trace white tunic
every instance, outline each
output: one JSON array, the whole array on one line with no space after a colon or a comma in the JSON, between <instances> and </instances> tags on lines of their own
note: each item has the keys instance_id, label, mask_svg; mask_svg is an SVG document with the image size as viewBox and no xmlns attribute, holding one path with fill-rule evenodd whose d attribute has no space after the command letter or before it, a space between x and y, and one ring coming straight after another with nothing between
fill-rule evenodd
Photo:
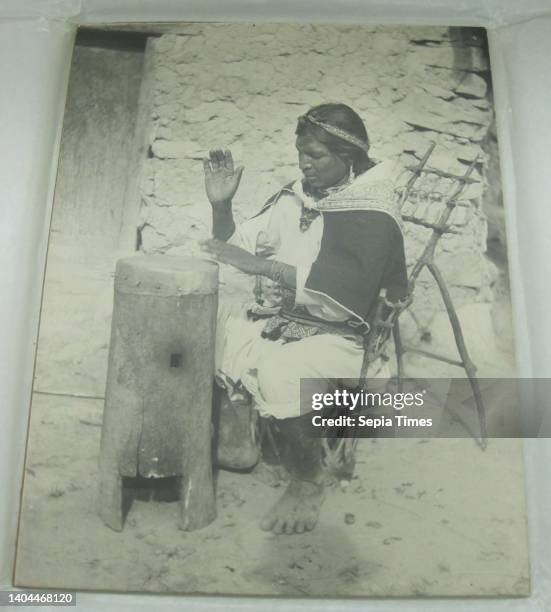
<instances>
[{"instance_id":1,"label":"white tunic","mask_svg":"<svg viewBox=\"0 0 551 612\"><path fill-rule=\"evenodd\" d=\"M323 218L321 214L312 221L310 227L304 231L299 228L303 201L307 206L309 198L301 192L299 181L294 185L295 195L285 192L280 197L276 203L263 213L239 225L229 241L253 254L261 252L270 252L269 258L294 266L297 271L295 304L305 306L312 315L329 321L342 321L350 318L351 313L328 297L306 290L305 284L311 268L319 253L323 228ZM264 297L269 299L270 288L275 284L268 279L262 279Z\"/></svg>"},{"instance_id":2,"label":"white tunic","mask_svg":"<svg viewBox=\"0 0 551 612\"><path fill-rule=\"evenodd\" d=\"M238 396L240 383L252 396L256 407L262 415L283 418L300 416L300 378L327 379L327 390L331 387L330 379L358 379L363 359L363 349L361 341L334 334L321 334L286 343L282 340L270 340L260 336L266 320L253 321L247 318L245 306L239 312L221 302L219 309L216 364L217 379L225 385L231 398ZM328 297L304 288L311 267L319 253L323 228L323 215L317 216L305 232L300 230L300 220L303 202L308 206L308 197L301 193L300 181L294 184L294 194L284 192L275 204L261 214L240 224L229 241L253 254L262 254L297 268L296 304L306 306L311 315L332 321L341 321L350 318L351 313ZM368 377L387 377L389 373L383 361L379 361L369 366ZM264 301L269 302L274 282L262 278L262 290Z\"/></svg>"}]
</instances>

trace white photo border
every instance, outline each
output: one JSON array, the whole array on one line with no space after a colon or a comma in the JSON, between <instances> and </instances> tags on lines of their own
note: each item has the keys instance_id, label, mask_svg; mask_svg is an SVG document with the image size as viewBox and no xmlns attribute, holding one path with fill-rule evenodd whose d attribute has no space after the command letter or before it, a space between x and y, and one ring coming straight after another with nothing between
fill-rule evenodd
<instances>
[{"instance_id":1,"label":"white photo border","mask_svg":"<svg viewBox=\"0 0 551 612\"><path fill-rule=\"evenodd\" d=\"M551 301L551 242L548 231L551 226L551 146L551 73L547 67L551 51L551 8L546 0L488 0L482 4L476 0L342 0L334 3L310 1L260 3L255 1L165 0L4 0L0 13L0 57L8 59L0 64L0 121L4 153L0 176L0 399L0 590L11 590L14 552L33 370L48 235L66 93L74 38L78 25L179 21L315 21L378 24L479 26L488 28L502 170L517 357L520 377L551 377L551 318L548 314ZM551 528L551 483L546 468L551 465L551 439L525 440L532 593L528 599L483 599L333 600L170 596L135 594L77 593L79 609L117 610L121 609L266 610L351 610L400 611L435 610L488 611L504 609L523 612L548 610L551 600L548 541Z\"/></svg>"}]
</instances>

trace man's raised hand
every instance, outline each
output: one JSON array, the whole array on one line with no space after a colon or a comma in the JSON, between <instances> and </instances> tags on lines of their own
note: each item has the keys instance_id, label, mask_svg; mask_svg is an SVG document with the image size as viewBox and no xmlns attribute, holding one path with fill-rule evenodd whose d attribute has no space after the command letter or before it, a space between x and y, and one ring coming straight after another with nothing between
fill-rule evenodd
<instances>
[{"instance_id":1,"label":"man's raised hand","mask_svg":"<svg viewBox=\"0 0 551 612\"><path fill-rule=\"evenodd\" d=\"M229 150L211 150L208 158L203 159L203 164L207 197L213 206L229 202L231 201L235 194L239 185L244 167L242 166L235 168L232 155Z\"/></svg>"}]
</instances>

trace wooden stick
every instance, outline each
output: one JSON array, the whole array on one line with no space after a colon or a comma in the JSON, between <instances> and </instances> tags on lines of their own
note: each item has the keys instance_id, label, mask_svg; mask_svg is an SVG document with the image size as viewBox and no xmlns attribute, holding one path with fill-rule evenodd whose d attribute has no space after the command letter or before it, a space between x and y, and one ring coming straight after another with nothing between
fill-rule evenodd
<instances>
[{"instance_id":1,"label":"wooden stick","mask_svg":"<svg viewBox=\"0 0 551 612\"><path fill-rule=\"evenodd\" d=\"M443 355L422 349L417 348L412 346L407 345L403 347L403 353L409 352L423 355L430 358L438 360L444 362L460 367L464 367L463 362L448 357Z\"/></svg>"},{"instance_id":2,"label":"wooden stick","mask_svg":"<svg viewBox=\"0 0 551 612\"><path fill-rule=\"evenodd\" d=\"M450 225L441 226L437 224L431 223L420 218L409 215L402 215L402 219L407 222L419 225L437 231L442 234L450 233L455 234L460 234L457 230L452 229Z\"/></svg>"},{"instance_id":3,"label":"wooden stick","mask_svg":"<svg viewBox=\"0 0 551 612\"><path fill-rule=\"evenodd\" d=\"M434 278L440 290L448 316L454 335L458 351L472 388L477 410L481 435L481 446L485 449L487 436L485 414L482 398L476 375L476 368L469 355L466 346L458 317L453 304L451 297L444 280L439 270L435 264L431 262L427 266Z\"/></svg>"},{"instance_id":4,"label":"wooden stick","mask_svg":"<svg viewBox=\"0 0 551 612\"><path fill-rule=\"evenodd\" d=\"M398 391L401 392L403 387L402 382L404 371L403 356L406 351L402 342L401 337L399 324L399 320L397 317L394 323L393 332L393 336L395 347L395 351L397 367Z\"/></svg>"},{"instance_id":5,"label":"wooden stick","mask_svg":"<svg viewBox=\"0 0 551 612\"><path fill-rule=\"evenodd\" d=\"M399 205L401 209L406 201L413 186L416 181L419 177L423 169L434 149L437 143L432 142L428 149L420 161L418 165L408 168L412 173L412 175L409 179L403 192Z\"/></svg>"},{"instance_id":6,"label":"wooden stick","mask_svg":"<svg viewBox=\"0 0 551 612\"><path fill-rule=\"evenodd\" d=\"M437 175L443 178L447 178L451 179L455 181L461 181L465 183L478 183L479 181L464 175L457 175L444 171L434 168L426 166L419 171L421 173L428 173ZM413 171L418 166L407 166L407 169Z\"/></svg>"},{"instance_id":7,"label":"wooden stick","mask_svg":"<svg viewBox=\"0 0 551 612\"><path fill-rule=\"evenodd\" d=\"M414 289L415 283L418 276L427 263L432 263L436 246L442 234L442 230L435 228L421 256L416 262L410 275L409 284L409 293L412 294ZM456 205L456 201L459 196L465 187L466 181L462 180L458 184L452 193L446 201L446 205L436 225L440 228L444 228L452 212ZM462 178L463 179L469 178L475 167L478 158L475 158Z\"/></svg>"}]
</instances>

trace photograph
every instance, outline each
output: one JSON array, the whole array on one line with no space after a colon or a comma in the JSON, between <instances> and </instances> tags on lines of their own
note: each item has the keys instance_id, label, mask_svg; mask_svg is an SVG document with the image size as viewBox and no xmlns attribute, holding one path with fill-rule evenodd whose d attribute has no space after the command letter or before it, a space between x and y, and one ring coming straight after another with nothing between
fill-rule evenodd
<instances>
[{"instance_id":1,"label":"photograph","mask_svg":"<svg viewBox=\"0 0 551 612\"><path fill-rule=\"evenodd\" d=\"M508 250L488 41L485 28L465 27L289 23L171 23L80 26L75 40L64 117L43 287L13 581L17 587L127 592L316 598L393 597L528 597L530 590L523 446L512 415L519 406L512 384L518 378L509 281Z\"/></svg>"}]
</instances>

